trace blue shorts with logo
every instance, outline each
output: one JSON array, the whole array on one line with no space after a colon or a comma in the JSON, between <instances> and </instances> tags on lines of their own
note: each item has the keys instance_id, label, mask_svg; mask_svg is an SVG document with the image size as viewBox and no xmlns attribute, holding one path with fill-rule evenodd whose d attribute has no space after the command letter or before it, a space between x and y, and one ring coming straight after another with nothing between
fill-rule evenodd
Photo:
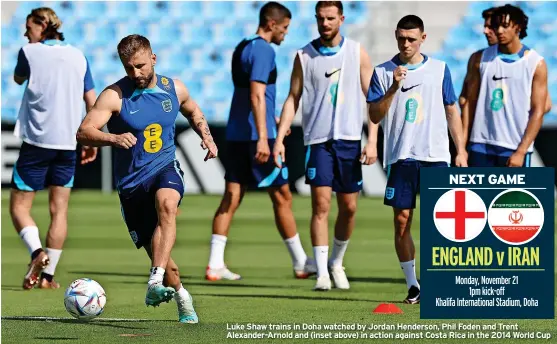
<instances>
[{"instance_id":1,"label":"blue shorts with logo","mask_svg":"<svg viewBox=\"0 0 557 344\"><path fill-rule=\"evenodd\" d=\"M288 183L288 169L285 163L281 168L276 167L272 154L265 164L259 164L255 161L255 157L257 150L257 141L227 141L226 148L229 153L227 159L224 164L226 172L225 177L226 181L260 188L275 187L279 187ZM275 140L269 138L268 142L271 153L272 153Z\"/></svg>"},{"instance_id":2,"label":"blue shorts with logo","mask_svg":"<svg viewBox=\"0 0 557 344\"><path fill-rule=\"evenodd\" d=\"M468 158L468 167L506 167L507 162L510 156L505 156L489 154L482 153L474 151L469 151ZM523 167L531 167L531 157L532 153L528 153L525 155Z\"/></svg>"},{"instance_id":3,"label":"blue shorts with logo","mask_svg":"<svg viewBox=\"0 0 557 344\"><path fill-rule=\"evenodd\" d=\"M327 142L306 146L306 184L314 186L327 186L332 187L333 191L343 193L352 193L361 191L363 182L362 175L362 166L360 161L361 153L361 141L335 140L329 140Z\"/></svg>"},{"instance_id":4,"label":"blue shorts with logo","mask_svg":"<svg viewBox=\"0 0 557 344\"><path fill-rule=\"evenodd\" d=\"M416 206L416 196L420 188L420 169L424 167L448 167L447 162L431 162L419 161L412 159L404 159L388 166L387 171L387 185L384 200L384 204L399 209L414 209Z\"/></svg>"},{"instance_id":5,"label":"blue shorts with logo","mask_svg":"<svg viewBox=\"0 0 557 344\"><path fill-rule=\"evenodd\" d=\"M158 173L131 190L121 190L119 194L122 215L132 239L138 249L144 246L150 247L151 243L151 239L158 224L158 216L156 208L156 199L155 195L158 190L164 188L170 188L176 190L180 195L180 203L184 192L183 172L180 168L178 161L175 160L163 168Z\"/></svg>"},{"instance_id":6,"label":"blue shorts with logo","mask_svg":"<svg viewBox=\"0 0 557 344\"><path fill-rule=\"evenodd\" d=\"M49 186L73 187L75 171L76 157L76 150L61 150L38 147L24 142L21 147L18 159L14 166L11 183L11 187L18 190L27 191L37 191Z\"/></svg>"}]
</instances>

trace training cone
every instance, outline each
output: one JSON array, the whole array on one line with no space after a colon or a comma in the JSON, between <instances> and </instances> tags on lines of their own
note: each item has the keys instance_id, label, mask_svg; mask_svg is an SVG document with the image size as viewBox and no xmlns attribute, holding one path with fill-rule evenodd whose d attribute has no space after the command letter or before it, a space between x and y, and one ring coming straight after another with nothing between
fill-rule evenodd
<instances>
[{"instance_id":1,"label":"training cone","mask_svg":"<svg viewBox=\"0 0 557 344\"><path fill-rule=\"evenodd\" d=\"M387 303L383 303L376 307L373 311L373 313L386 314L402 314L403 312L401 309L394 304Z\"/></svg>"}]
</instances>

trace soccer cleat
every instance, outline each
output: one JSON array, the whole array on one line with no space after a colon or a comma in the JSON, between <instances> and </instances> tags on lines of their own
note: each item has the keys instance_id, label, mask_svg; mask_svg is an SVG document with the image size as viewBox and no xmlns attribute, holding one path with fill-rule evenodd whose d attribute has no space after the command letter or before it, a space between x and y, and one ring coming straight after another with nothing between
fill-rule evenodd
<instances>
[{"instance_id":1,"label":"soccer cleat","mask_svg":"<svg viewBox=\"0 0 557 344\"><path fill-rule=\"evenodd\" d=\"M171 287L166 287L161 284L163 283L155 283L148 286L145 302L146 305L155 307L160 305L160 303L165 302L169 302L172 298L175 292L175 290Z\"/></svg>"},{"instance_id":2,"label":"soccer cleat","mask_svg":"<svg viewBox=\"0 0 557 344\"><path fill-rule=\"evenodd\" d=\"M44 278L42 279L41 279L38 285L39 288L44 289L56 289L60 288L60 284L53 280L50 282Z\"/></svg>"},{"instance_id":3,"label":"soccer cleat","mask_svg":"<svg viewBox=\"0 0 557 344\"><path fill-rule=\"evenodd\" d=\"M331 281L329 277L330 276L320 276L322 277L318 277L315 285L313 289L315 291L327 291L331 289Z\"/></svg>"},{"instance_id":4,"label":"soccer cleat","mask_svg":"<svg viewBox=\"0 0 557 344\"><path fill-rule=\"evenodd\" d=\"M330 273L336 289L344 289L346 290L351 288L345 272L344 267L340 266L331 266L329 270Z\"/></svg>"},{"instance_id":5,"label":"soccer cleat","mask_svg":"<svg viewBox=\"0 0 557 344\"><path fill-rule=\"evenodd\" d=\"M212 281L225 280L240 280L241 276L237 274L232 272L225 266L225 267L218 269L212 269L209 267L206 268L206 277L205 275L206 280Z\"/></svg>"},{"instance_id":6,"label":"soccer cleat","mask_svg":"<svg viewBox=\"0 0 557 344\"><path fill-rule=\"evenodd\" d=\"M408 295L403 301L403 303L408 304L419 304L420 302L420 290L419 288L415 286L411 286L409 290L408 291Z\"/></svg>"},{"instance_id":7,"label":"soccer cleat","mask_svg":"<svg viewBox=\"0 0 557 344\"><path fill-rule=\"evenodd\" d=\"M175 298L177 303L178 308L179 322L184 323L195 324L199 322L199 320L193 306L193 301L191 295L187 295L189 296L186 300L179 298Z\"/></svg>"},{"instance_id":8,"label":"soccer cleat","mask_svg":"<svg viewBox=\"0 0 557 344\"><path fill-rule=\"evenodd\" d=\"M41 251L31 262L27 273L24 278L23 285L23 289L29 290L33 288L39 281L39 275L44 268L49 264L49 258L45 251Z\"/></svg>"},{"instance_id":9,"label":"soccer cleat","mask_svg":"<svg viewBox=\"0 0 557 344\"><path fill-rule=\"evenodd\" d=\"M316 274L317 272L317 268L316 263L314 259L308 257L306 260L305 264L303 269L299 270L294 270L294 274L296 279L306 279L312 275Z\"/></svg>"}]
</instances>

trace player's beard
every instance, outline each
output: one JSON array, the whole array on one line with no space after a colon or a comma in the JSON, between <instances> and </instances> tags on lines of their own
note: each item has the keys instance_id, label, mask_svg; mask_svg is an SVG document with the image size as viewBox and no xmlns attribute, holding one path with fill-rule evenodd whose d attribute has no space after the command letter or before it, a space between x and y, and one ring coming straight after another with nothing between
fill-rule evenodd
<instances>
[{"instance_id":1,"label":"player's beard","mask_svg":"<svg viewBox=\"0 0 557 344\"><path fill-rule=\"evenodd\" d=\"M326 33L324 32L324 28L323 30L320 30L320 37L322 41L327 42L331 42L337 35L339 31L339 29L331 29L331 31Z\"/></svg>"},{"instance_id":2,"label":"player's beard","mask_svg":"<svg viewBox=\"0 0 557 344\"><path fill-rule=\"evenodd\" d=\"M137 88L143 89L148 87L148 86L152 81L154 77L154 69L153 67L150 73L147 77L141 77L134 79L134 81L136 85Z\"/></svg>"}]
</instances>

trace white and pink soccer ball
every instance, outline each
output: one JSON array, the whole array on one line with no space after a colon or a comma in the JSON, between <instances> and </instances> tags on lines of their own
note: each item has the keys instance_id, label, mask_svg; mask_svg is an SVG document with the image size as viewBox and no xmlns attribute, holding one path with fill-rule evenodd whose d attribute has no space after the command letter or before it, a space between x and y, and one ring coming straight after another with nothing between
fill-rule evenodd
<instances>
[{"instance_id":1,"label":"white and pink soccer ball","mask_svg":"<svg viewBox=\"0 0 557 344\"><path fill-rule=\"evenodd\" d=\"M105 291L99 283L89 278L81 278L72 282L65 292L64 299L64 304L67 311L74 317L83 321L88 321L93 319L100 315L103 311L106 303L106 298Z\"/></svg>"}]
</instances>

